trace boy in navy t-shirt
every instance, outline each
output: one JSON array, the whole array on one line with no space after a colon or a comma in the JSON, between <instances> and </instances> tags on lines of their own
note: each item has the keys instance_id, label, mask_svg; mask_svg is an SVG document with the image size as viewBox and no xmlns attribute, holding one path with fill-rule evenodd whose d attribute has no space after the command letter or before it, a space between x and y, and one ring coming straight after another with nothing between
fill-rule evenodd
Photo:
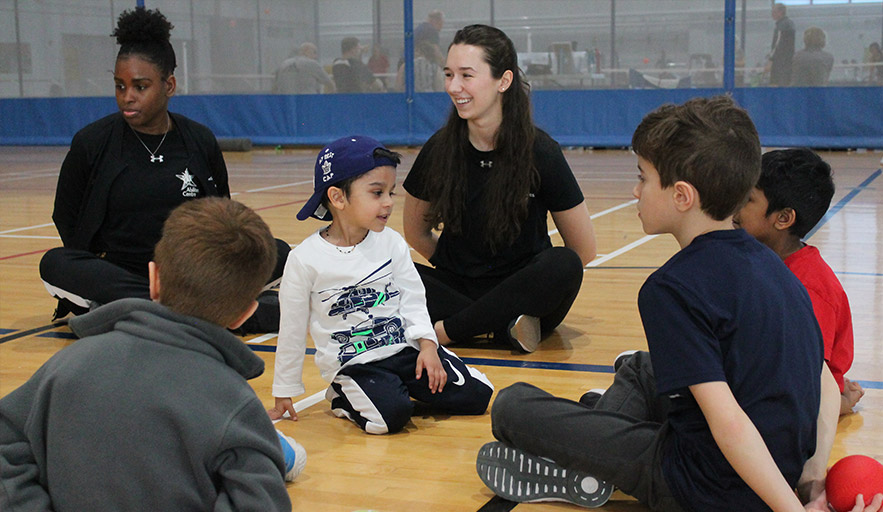
<instances>
[{"instance_id":1,"label":"boy in navy t-shirt","mask_svg":"<svg viewBox=\"0 0 883 512\"><path fill-rule=\"evenodd\" d=\"M774 253L731 222L759 176L761 152L757 132L747 113L724 96L661 107L645 117L632 138L640 176L634 191L644 231L650 234L672 233L682 249L647 279L637 298L650 350L624 359L611 386L593 407L551 395L523 382L501 390L492 408L492 432L500 442L489 443L480 450L477 465L480 478L498 495L516 501L562 500L590 507L603 506L614 486L656 510L677 511L803 509L793 490L800 483L824 480L829 426L816 427L820 416L821 382L831 376L824 374L822 338L806 290ZM806 508L825 511L823 495ZM822 443L816 451L817 432ZM824 411L832 406L821 400Z\"/></svg>"}]
</instances>

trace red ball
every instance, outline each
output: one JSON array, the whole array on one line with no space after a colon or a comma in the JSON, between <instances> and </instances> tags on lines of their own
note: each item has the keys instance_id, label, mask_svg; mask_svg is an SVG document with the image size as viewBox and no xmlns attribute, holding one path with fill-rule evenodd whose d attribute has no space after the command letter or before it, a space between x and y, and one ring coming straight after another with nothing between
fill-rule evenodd
<instances>
[{"instance_id":1,"label":"red ball","mask_svg":"<svg viewBox=\"0 0 883 512\"><path fill-rule=\"evenodd\" d=\"M862 455L851 455L838 460L829 470L826 479L826 493L828 501L837 512L845 512L850 510L854 507L857 494L862 494L866 504L878 493L883 493L883 464L870 457Z\"/></svg>"}]
</instances>

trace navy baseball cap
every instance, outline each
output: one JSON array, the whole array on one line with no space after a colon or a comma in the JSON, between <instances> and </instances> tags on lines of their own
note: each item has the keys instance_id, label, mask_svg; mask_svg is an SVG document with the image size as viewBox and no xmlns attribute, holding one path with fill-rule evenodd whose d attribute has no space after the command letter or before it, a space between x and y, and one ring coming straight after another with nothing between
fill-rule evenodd
<instances>
[{"instance_id":1,"label":"navy baseball cap","mask_svg":"<svg viewBox=\"0 0 883 512\"><path fill-rule=\"evenodd\" d=\"M374 156L374 151L379 148L386 149L381 143L374 139L366 136L353 135L335 140L322 149L317 158L314 171L314 193L309 199L297 215L297 220L304 220L309 217L321 220L331 220L331 215L326 208L321 205L321 199L329 187L344 180L362 175L378 167L385 166L396 167L396 162L388 158Z\"/></svg>"}]
</instances>

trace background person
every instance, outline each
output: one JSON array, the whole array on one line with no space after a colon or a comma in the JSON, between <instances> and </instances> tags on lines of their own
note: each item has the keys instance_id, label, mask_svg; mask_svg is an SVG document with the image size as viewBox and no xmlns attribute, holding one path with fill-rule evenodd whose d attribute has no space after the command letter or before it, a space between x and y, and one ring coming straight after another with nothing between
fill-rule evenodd
<instances>
[{"instance_id":1,"label":"background person","mask_svg":"<svg viewBox=\"0 0 883 512\"><path fill-rule=\"evenodd\" d=\"M440 344L466 340L493 331L495 341L529 352L536 349L542 335L553 330L564 319L580 288L583 277L582 267L596 256L593 228L580 188L557 143L534 125L530 114L529 87L523 80L513 43L501 30L485 25L470 25L458 31L449 49L445 69L445 86L453 105L446 125L432 136L422 148L405 181L404 232L408 243L434 266L417 265L427 291L427 303ZM549 212L564 241L564 247L553 247L546 227Z\"/></svg>"},{"instance_id":2,"label":"background person","mask_svg":"<svg viewBox=\"0 0 883 512\"><path fill-rule=\"evenodd\" d=\"M324 91L334 92L334 83L318 61L318 49L313 43L305 42L298 49L296 54L283 61L276 73L273 90L273 94L318 94Z\"/></svg>"},{"instance_id":3,"label":"background person","mask_svg":"<svg viewBox=\"0 0 883 512\"><path fill-rule=\"evenodd\" d=\"M341 42L341 57L334 60L332 70L333 77L338 93L346 93L378 92L382 90L382 84L362 61L362 54L363 48L360 44L359 39L354 37L344 37Z\"/></svg>"},{"instance_id":4,"label":"background person","mask_svg":"<svg viewBox=\"0 0 883 512\"><path fill-rule=\"evenodd\" d=\"M834 62L833 54L823 50L826 44L826 34L821 28L813 26L808 28L804 32L804 49L796 53L793 59L792 79L791 86L822 86L827 85Z\"/></svg>"},{"instance_id":5,"label":"background person","mask_svg":"<svg viewBox=\"0 0 883 512\"><path fill-rule=\"evenodd\" d=\"M793 22L786 14L786 6L780 2L772 5L771 16L775 22L775 26L768 65L770 76L770 86L787 86L791 83L792 61L795 50L795 27Z\"/></svg>"},{"instance_id":6,"label":"background person","mask_svg":"<svg viewBox=\"0 0 883 512\"><path fill-rule=\"evenodd\" d=\"M64 246L49 250L40 261L40 275L48 291L60 301L54 317L61 318L70 312L79 313L124 297L149 298L148 267L164 221L173 208L194 198L210 196L230 197L227 169L216 139L208 128L168 109L169 101L176 91L175 54L169 41L172 25L159 11L138 8L122 12L113 33L120 47L114 70L114 79L118 112L90 124L76 133L60 170L52 216ZM275 332L278 328L278 300L271 293L261 298L258 312L243 325L241 332ZM278 261L269 285L280 279L289 248L285 242L277 239Z\"/></svg>"}]
</instances>

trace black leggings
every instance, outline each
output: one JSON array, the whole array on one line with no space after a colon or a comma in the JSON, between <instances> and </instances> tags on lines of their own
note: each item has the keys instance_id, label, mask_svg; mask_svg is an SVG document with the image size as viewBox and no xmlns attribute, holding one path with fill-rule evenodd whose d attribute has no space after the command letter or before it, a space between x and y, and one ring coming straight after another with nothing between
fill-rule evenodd
<instances>
[{"instance_id":1,"label":"black leggings","mask_svg":"<svg viewBox=\"0 0 883 512\"><path fill-rule=\"evenodd\" d=\"M123 298L135 297L149 299L149 285L146 266L141 273L135 273L121 265L100 257L88 251L60 247L49 250L42 258L40 264L40 276L50 293L57 298L65 299L82 308L89 309ZM277 263L270 280L271 284L281 277L290 247L283 241L277 239Z\"/></svg>"},{"instance_id":2,"label":"black leggings","mask_svg":"<svg viewBox=\"0 0 883 512\"><path fill-rule=\"evenodd\" d=\"M524 267L509 276L486 278L473 278L460 276L445 270L416 264L425 287L428 310L432 321L443 320L446 333L453 341L466 341L486 333L495 333L495 339L505 340L510 322L523 314L540 317L542 334L550 333L563 321L579 291L583 276L582 261L573 250L563 247L552 247L538 254Z\"/></svg>"}]
</instances>

